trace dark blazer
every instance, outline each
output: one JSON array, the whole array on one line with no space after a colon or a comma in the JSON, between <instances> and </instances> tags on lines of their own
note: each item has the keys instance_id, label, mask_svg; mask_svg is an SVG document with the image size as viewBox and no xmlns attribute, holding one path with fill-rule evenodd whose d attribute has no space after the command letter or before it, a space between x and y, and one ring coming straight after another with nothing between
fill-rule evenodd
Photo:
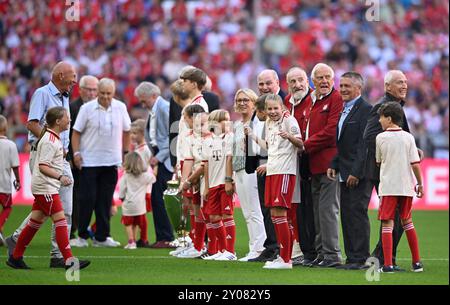
<instances>
[{"instance_id":1,"label":"dark blazer","mask_svg":"<svg viewBox=\"0 0 450 305\"><path fill-rule=\"evenodd\" d=\"M170 99L169 122L169 131L170 129L169 137L169 141L171 149L170 150L170 158L172 166L176 166L176 143L172 143L175 138L177 137L179 128L179 121L181 117L182 108L172 98ZM209 113L220 108L220 101L218 95L212 92L206 91L202 92L203 97L208 105Z\"/></svg>"},{"instance_id":2,"label":"dark blazer","mask_svg":"<svg viewBox=\"0 0 450 305\"><path fill-rule=\"evenodd\" d=\"M339 124L336 129L337 149L337 154L333 159L331 163L331 167L339 172L343 180L346 181L349 175L354 176L361 180L365 175L365 164L367 157L367 152L366 145L363 139L363 135L372 106L365 101L361 96L355 103L350 112L345 119L343 123L340 137L338 137L339 133Z\"/></svg>"},{"instance_id":3,"label":"dark blazer","mask_svg":"<svg viewBox=\"0 0 450 305\"><path fill-rule=\"evenodd\" d=\"M379 116L377 112L381 105L385 103L395 101L400 102L403 108L405 101L400 101L390 94L386 92L385 94L379 101L372 109L369 115L368 121L364 133L363 137L368 151L367 155L366 170L366 174L368 178L374 181L379 181L379 176L380 170L376 163L375 153L376 147L376 137L379 133L384 132L379 121ZM405 131L410 132L407 120L405 114L403 114L403 123L401 127Z\"/></svg>"},{"instance_id":4,"label":"dark blazer","mask_svg":"<svg viewBox=\"0 0 450 305\"><path fill-rule=\"evenodd\" d=\"M278 94L282 99L284 101L287 95L280 87L279 93L278 91Z\"/></svg>"},{"instance_id":5,"label":"dark blazer","mask_svg":"<svg viewBox=\"0 0 450 305\"><path fill-rule=\"evenodd\" d=\"M72 138L73 128L74 125L80 109L83 104L81 97L79 97L79 98L69 104L70 110L70 115L71 121L70 126L69 139L71 139ZM70 141L68 155L68 160L72 160L73 158L73 149Z\"/></svg>"}]
</instances>

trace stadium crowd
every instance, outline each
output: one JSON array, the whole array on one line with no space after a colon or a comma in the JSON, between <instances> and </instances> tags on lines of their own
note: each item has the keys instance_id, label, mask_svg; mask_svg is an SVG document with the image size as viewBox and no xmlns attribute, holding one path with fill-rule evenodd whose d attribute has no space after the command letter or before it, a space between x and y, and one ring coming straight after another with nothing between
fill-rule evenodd
<instances>
[{"instance_id":1,"label":"stadium crowd","mask_svg":"<svg viewBox=\"0 0 450 305\"><path fill-rule=\"evenodd\" d=\"M362 1L267 1L260 1L259 13L254 12L253 1L236 0L168 1L146 0L126 1L100 0L80 1L80 17L78 22L67 22L64 17L68 8L63 1L23 1L1 0L0 5L0 112L10 120L9 136L14 139L20 151L28 151L26 123L31 94L48 80L54 63L62 59L74 65L79 75L91 74L100 77L110 77L117 81L116 96L126 103L132 119L143 117L144 112L133 93L139 82L145 80L152 81L160 87L164 98L170 99L169 85L176 79L179 69L189 63L206 71L214 84L212 88L219 96L222 108L232 110L234 94L238 88L255 88L255 77L265 66L275 69L284 81L288 67L300 66L309 72L316 62L325 61L335 69L336 83L343 72L353 70L360 72L367 79L363 95L373 104L383 91L380 80L389 69L403 70L408 78L408 97L405 111L418 142L427 156L448 158L448 90L449 77L448 2L435 0L380 0L379 21L367 21L366 9ZM254 64L254 49L259 50L260 63ZM71 97L74 101L78 96L78 87L74 87ZM287 89L286 82L280 81L282 88Z\"/></svg>"}]
</instances>

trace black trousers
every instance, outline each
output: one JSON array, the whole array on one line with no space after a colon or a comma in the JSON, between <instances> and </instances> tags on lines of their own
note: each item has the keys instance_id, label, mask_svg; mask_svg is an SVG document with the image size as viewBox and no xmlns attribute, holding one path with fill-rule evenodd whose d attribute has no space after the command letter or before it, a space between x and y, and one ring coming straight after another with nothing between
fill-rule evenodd
<instances>
[{"instance_id":1,"label":"black trousers","mask_svg":"<svg viewBox=\"0 0 450 305\"><path fill-rule=\"evenodd\" d=\"M299 244L305 259L314 260L317 256L317 252L315 246L315 232L314 213L312 197L311 184L311 180L300 178L301 198L301 203L297 204L297 220L299 239L300 239Z\"/></svg>"},{"instance_id":2,"label":"black trousers","mask_svg":"<svg viewBox=\"0 0 450 305\"><path fill-rule=\"evenodd\" d=\"M163 198L163 194L167 187L167 181L171 180L173 173L166 169L163 163L158 163L158 171L157 175L156 180L152 187L151 200L153 217L156 236L156 241L172 241L174 238L172 225L171 224L166 211Z\"/></svg>"},{"instance_id":3,"label":"black trousers","mask_svg":"<svg viewBox=\"0 0 450 305\"><path fill-rule=\"evenodd\" d=\"M80 202L79 194L81 190L80 185L80 179L81 171L77 168L75 167L71 168L71 169L73 177L73 183L72 214L72 224L71 228L70 237L71 239L75 238L75 233L76 233L78 229L79 219L79 204L80 206L79 200Z\"/></svg>"},{"instance_id":4,"label":"black trousers","mask_svg":"<svg viewBox=\"0 0 450 305\"><path fill-rule=\"evenodd\" d=\"M396 265L396 254L398 245L401 239L401 237L404 231L401 223L399 207L397 207L395 214L394 225L392 234L393 236L393 264ZM379 236L379 240L376 246L371 255L379 259L381 266L384 262L384 257L382 245L382 226L380 223ZM371 191L373 188L374 185L378 194L379 181L371 180L371 186L372 184Z\"/></svg>"},{"instance_id":5,"label":"black trousers","mask_svg":"<svg viewBox=\"0 0 450 305\"><path fill-rule=\"evenodd\" d=\"M105 167L83 167L81 171L80 187L82 191L79 193L80 197L79 216L79 224L78 229L80 237L85 239L90 238L87 229L90 223L92 215L92 212L95 212L96 224L95 239L101 242L105 241L108 236L110 236L110 212L112 204L114 192L118 178L117 166L107 166Z\"/></svg>"},{"instance_id":6,"label":"black trousers","mask_svg":"<svg viewBox=\"0 0 450 305\"><path fill-rule=\"evenodd\" d=\"M340 183L340 200L341 216L342 230L344 242L345 253L347 258L345 263L364 263L370 255L370 224L368 214L368 207L372 190L372 184L367 179L362 179L355 188L348 188L345 182Z\"/></svg>"},{"instance_id":7,"label":"black trousers","mask_svg":"<svg viewBox=\"0 0 450 305\"><path fill-rule=\"evenodd\" d=\"M266 239L264 243L264 247L269 250L277 250L279 247L277 241L275 230L272 220L271 216L270 209L265 206L265 201L264 197L265 193L265 187L266 175L260 176L262 175L257 175L257 179L258 191L259 198L264 221L264 225L266 233Z\"/></svg>"}]
</instances>

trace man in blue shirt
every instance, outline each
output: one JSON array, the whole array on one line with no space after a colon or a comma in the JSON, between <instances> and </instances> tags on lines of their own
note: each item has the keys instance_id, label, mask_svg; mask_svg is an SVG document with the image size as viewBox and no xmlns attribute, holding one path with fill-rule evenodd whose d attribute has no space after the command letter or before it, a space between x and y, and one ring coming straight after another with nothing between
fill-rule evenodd
<instances>
[{"instance_id":1,"label":"man in blue shirt","mask_svg":"<svg viewBox=\"0 0 450 305\"><path fill-rule=\"evenodd\" d=\"M363 85L363 77L357 72L346 72L340 78L340 92L345 104L339 119L337 129L337 146L338 152L327 171L327 175L331 180L339 179L340 190L341 218L345 252L347 257L346 264L336 267L340 269L354 270L366 268L365 261L369 257L370 225L367 212L371 194L371 185L364 172L367 152L363 136L369 114L372 107L361 96Z\"/></svg>"},{"instance_id":2,"label":"man in blue shirt","mask_svg":"<svg viewBox=\"0 0 450 305\"><path fill-rule=\"evenodd\" d=\"M36 150L35 143L39 137L45 123L45 115L49 109L57 106L61 106L67 109L70 115L69 99L69 95L73 87L77 82L77 75L74 67L70 64L66 62L59 62L53 67L51 81L47 84L37 89L34 93L31 99L27 127L29 131L28 139L31 149L29 165L31 171L33 168ZM71 228L72 202L73 183L67 186L61 186L59 193L63 206L65 215L68 225L68 233ZM50 253L51 257L50 264L50 268L65 268L64 260L58 248L55 237L55 229L53 224L51 238L52 248ZM17 239L23 229L29 221L31 213L13 234L6 239L9 255L14 250ZM64 157L66 157L69 147L69 130L61 133L60 137L64 148ZM73 181L72 175L69 162L65 158L64 164L63 176L67 176Z\"/></svg>"}]
</instances>

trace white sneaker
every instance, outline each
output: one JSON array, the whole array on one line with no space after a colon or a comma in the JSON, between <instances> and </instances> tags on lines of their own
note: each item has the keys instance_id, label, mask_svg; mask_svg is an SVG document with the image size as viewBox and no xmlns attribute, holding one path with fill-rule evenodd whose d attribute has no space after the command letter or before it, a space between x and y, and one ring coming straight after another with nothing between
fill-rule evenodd
<instances>
[{"instance_id":1,"label":"white sneaker","mask_svg":"<svg viewBox=\"0 0 450 305\"><path fill-rule=\"evenodd\" d=\"M181 258L195 258L199 257L205 253L204 251L199 251L193 247L192 247L178 254L176 257Z\"/></svg>"},{"instance_id":2,"label":"white sneaker","mask_svg":"<svg viewBox=\"0 0 450 305\"><path fill-rule=\"evenodd\" d=\"M300 256L303 255L303 254L300 248L299 243L295 240L294 240L292 252L291 257L292 259Z\"/></svg>"},{"instance_id":3,"label":"white sneaker","mask_svg":"<svg viewBox=\"0 0 450 305\"><path fill-rule=\"evenodd\" d=\"M137 246L135 242L131 243L129 243L123 248L126 249L137 249Z\"/></svg>"},{"instance_id":4,"label":"white sneaker","mask_svg":"<svg viewBox=\"0 0 450 305\"><path fill-rule=\"evenodd\" d=\"M261 254L257 252L250 252L246 254L247 255L239 259L239 261L246 262L250 259L252 259L257 257Z\"/></svg>"},{"instance_id":5,"label":"white sneaker","mask_svg":"<svg viewBox=\"0 0 450 305\"><path fill-rule=\"evenodd\" d=\"M121 244L120 243L118 244L111 238L107 238L105 241L101 242L94 239L92 245L94 247L117 247Z\"/></svg>"},{"instance_id":6,"label":"white sneaker","mask_svg":"<svg viewBox=\"0 0 450 305\"><path fill-rule=\"evenodd\" d=\"M170 246L179 247L190 247L188 246L192 245L192 240L188 235L184 237L180 237L174 240L169 243Z\"/></svg>"},{"instance_id":7,"label":"white sneaker","mask_svg":"<svg viewBox=\"0 0 450 305\"><path fill-rule=\"evenodd\" d=\"M84 239L80 237L73 239L70 240L70 246L73 247L77 247L81 248L88 247L89 245L88 240Z\"/></svg>"},{"instance_id":8,"label":"white sneaker","mask_svg":"<svg viewBox=\"0 0 450 305\"><path fill-rule=\"evenodd\" d=\"M176 257L177 256L181 253L191 248L192 246L187 247L185 246L180 246L174 250L170 251L169 254Z\"/></svg>"},{"instance_id":9,"label":"white sneaker","mask_svg":"<svg viewBox=\"0 0 450 305\"><path fill-rule=\"evenodd\" d=\"M108 239L111 243L115 243L117 247L118 246L121 246L121 243L117 241L116 241L111 237L107 237L107 241Z\"/></svg>"},{"instance_id":10,"label":"white sneaker","mask_svg":"<svg viewBox=\"0 0 450 305\"><path fill-rule=\"evenodd\" d=\"M221 255L214 259L214 260L219 261L228 261L228 260L232 261L236 261L237 259L236 255L233 253L229 252L225 250Z\"/></svg>"},{"instance_id":11,"label":"white sneaker","mask_svg":"<svg viewBox=\"0 0 450 305\"><path fill-rule=\"evenodd\" d=\"M214 260L222 255L223 253L219 251L219 252L216 253L216 254L208 256L203 258L203 260Z\"/></svg>"},{"instance_id":12,"label":"white sneaker","mask_svg":"<svg viewBox=\"0 0 450 305\"><path fill-rule=\"evenodd\" d=\"M267 263L262 267L265 269L292 269L292 263L291 261L287 263L280 257L277 258L277 259L273 261L268 264Z\"/></svg>"}]
</instances>

